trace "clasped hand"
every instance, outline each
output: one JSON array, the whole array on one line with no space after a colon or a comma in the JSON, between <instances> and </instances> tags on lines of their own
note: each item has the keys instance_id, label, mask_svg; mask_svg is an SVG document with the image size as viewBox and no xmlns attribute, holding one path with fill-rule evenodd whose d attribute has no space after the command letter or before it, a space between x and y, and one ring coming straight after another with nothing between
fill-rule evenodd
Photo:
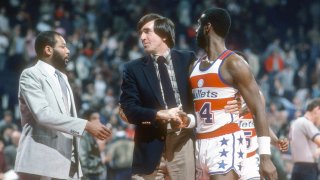
<instances>
[{"instance_id":1,"label":"clasped hand","mask_svg":"<svg viewBox=\"0 0 320 180\"><path fill-rule=\"evenodd\" d=\"M173 108L165 110L161 110L157 112L157 119L170 123L172 128L174 129L177 128L184 128L188 126L189 124L189 119L186 113L182 111L183 110L179 107L174 107L176 108Z\"/></svg>"}]
</instances>

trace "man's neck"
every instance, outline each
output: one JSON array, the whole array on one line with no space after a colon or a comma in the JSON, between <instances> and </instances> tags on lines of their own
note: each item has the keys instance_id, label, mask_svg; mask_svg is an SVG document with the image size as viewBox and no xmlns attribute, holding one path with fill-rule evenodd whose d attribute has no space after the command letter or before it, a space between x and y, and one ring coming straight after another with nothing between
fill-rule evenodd
<instances>
[{"instance_id":1,"label":"man's neck","mask_svg":"<svg viewBox=\"0 0 320 180\"><path fill-rule=\"evenodd\" d=\"M304 115L305 118L310 121L314 123L314 120L309 112L306 112Z\"/></svg>"},{"instance_id":2,"label":"man's neck","mask_svg":"<svg viewBox=\"0 0 320 180\"><path fill-rule=\"evenodd\" d=\"M223 39L214 39L216 40L211 40L209 43L208 48L207 46L206 51L210 60L213 60L219 57L220 54L226 50L226 48L225 43Z\"/></svg>"},{"instance_id":3,"label":"man's neck","mask_svg":"<svg viewBox=\"0 0 320 180\"><path fill-rule=\"evenodd\" d=\"M160 56L162 56L166 58L167 59L170 53L170 49L167 49L167 51L159 53L161 52L158 53L152 54L151 53L151 57L154 59L156 59Z\"/></svg>"},{"instance_id":4,"label":"man's neck","mask_svg":"<svg viewBox=\"0 0 320 180\"><path fill-rule=\"evenodd\" d=\"M153 54L151 55L154 56L167 56L169 54L170 50L171 49L167 48L165 49L164 49L160 51L156 52Z\"/></svg>"}]
</instances>

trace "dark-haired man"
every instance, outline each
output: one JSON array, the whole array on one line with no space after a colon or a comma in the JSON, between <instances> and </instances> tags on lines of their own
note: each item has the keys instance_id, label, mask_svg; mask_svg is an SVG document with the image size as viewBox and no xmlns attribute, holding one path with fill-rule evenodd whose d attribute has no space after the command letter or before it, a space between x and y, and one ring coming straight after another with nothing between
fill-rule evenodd
<instances>
[{"instance_id":1,"label":"dark-haired man","mask_svg":"<svg viewBox=\"0 0 320 180\"><path fill-rule=\"evenodd\" d=\"M86 120L78 118L72 91L65 74L65 70L69 57L69 50L62 35L53 31L40 32L35 41L35 48L39 61L32 67L25 69L20 76L19 87L19 103L21 118L22 132L18 147L15 165L15 170L19 175L19 179L24 180L57 179L80 179L82 172L80 166L78 152L78 142L84 131L85 130L94 136L100 139L106 139L111 135L111 131L99 122L90 122Z\"/></svg>"},{"instance_id":2,"label":"dark-haired man","mask_svg":"<svg viewBox=\"0 0 320 180\"><path fill-rule=\"evenodd\" d=\"M225 39L229 31L231 20L227 11L220 8L212 8L203 12L198 21L199 25L197 32L197 44L206 51L207 56L199 59L195 65L190 77L191 84L194 97L194 105L197 116L196 139L196 152L197 178L202 179L238 179L240 175L243 160L246 156L245 139L243 132L238 125L239 116L236 114L231 114L223 110L228 100L234 99L239 91L255 118L254 121L258 137L260 160L260 170L261 176L272 180L277 178L276 170L270 159L270 141L268 125L265 116L265 110L261 100L257 84L247 64L236 54L225 47Z\"/></svg>"},{"instance_id":3,"label":"dark-haired man","mask_svg":"<svg viewBox=\"0 0 320 180\"><path fill-rule=\"evenodd\" d=\"M188 72L189 66L195 58L194 52L171 49L175 43L174 25L171 20L156 14L147 14L140 19L137 27L146 55L143 57L125 64L123 74L122 93L120 99L120 103L128 122L136 125L135 136L135 143L132 168L132 179L164 179L169 177L175 180L195 179L195 171L193 131L194 121L192 101L192 97L188 80ZM188 114L183 113L179 110L181 109ZM182 128L188 126L191 128Z\"/></svg>"}]
</instances>

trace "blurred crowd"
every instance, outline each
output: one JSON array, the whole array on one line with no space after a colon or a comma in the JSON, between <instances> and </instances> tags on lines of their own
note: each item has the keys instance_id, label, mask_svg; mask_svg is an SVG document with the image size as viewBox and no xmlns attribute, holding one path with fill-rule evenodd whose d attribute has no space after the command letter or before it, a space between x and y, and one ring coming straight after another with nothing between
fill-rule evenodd
<instances>
[{"instance_id":1,"label":"blurred crowd","mask_svg":"<svg viewBox=\"0 0 320 180\"><path fill-rule=\"evenodd\" d=\"M34 40L39 31L54 30L64 35L71 53L68 68L68 77L74 93L77 106L80 116L86 109L94 109L100 113L100 121L113 128L113 138L103 142L97 141L104 166L103 179L107 176L111 179L122 178L130 171L134 127L120 120L117 114L123 64L128 61L143 56L143 50L136 29L136 24L140 17L149 12L154 12L168 17L175 22L176 30L176 43L175 48L193 50L200 56L204 53L195 46L195 28L197 24L197 19L202 11L210 7L215 6L226 8L230 12L232 20L231 30L227 40L227 48L244 52L249 60L249 64L266 98L267 104L267 118L272 128L279 137L287 137L290 122L303 113L306 102L310 99L320 96L320 2L315 0L245 0L241 1L231 0L72 0L8 0L0 2L0 172L6 172L14 166L15 151L20 135L20 119L17 96L19 75L23 69L32 65L37 61L34 46ZM274 161L278 164L280 173L283 179L288 178L291 169L290 162L290 151L286 154L281 154L274 148ZM123 152L124 147L129 150Z\"/></svg>"}]
</instances>

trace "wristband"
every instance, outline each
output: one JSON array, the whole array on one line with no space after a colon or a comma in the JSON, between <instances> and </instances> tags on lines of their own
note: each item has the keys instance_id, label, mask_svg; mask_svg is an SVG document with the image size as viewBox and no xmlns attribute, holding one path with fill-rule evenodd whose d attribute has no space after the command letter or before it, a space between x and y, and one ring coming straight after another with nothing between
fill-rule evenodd
<instances>
[{"instance_id":1,"label":"wristband","mask_svg":"<svg viewBox=\"0 0 320 180\"><path fill-rule=\"evenodd\" d=\"M263 154L271 155L270 143L271 139L269 136L262 136L257 138L259 147L259 153L260 155Z\"/></svg>"},{"instance_id":2,"label":"wristband","mask_svg":"<svg viewBox=\"0 0 320 180\"><path fill-rule=\"evenodd\" d=\"M193 114L187 114L188 117L190 121L188 126L185 128L194 128L196 123L195 118Z\"/></svg>"}]
</instances>

